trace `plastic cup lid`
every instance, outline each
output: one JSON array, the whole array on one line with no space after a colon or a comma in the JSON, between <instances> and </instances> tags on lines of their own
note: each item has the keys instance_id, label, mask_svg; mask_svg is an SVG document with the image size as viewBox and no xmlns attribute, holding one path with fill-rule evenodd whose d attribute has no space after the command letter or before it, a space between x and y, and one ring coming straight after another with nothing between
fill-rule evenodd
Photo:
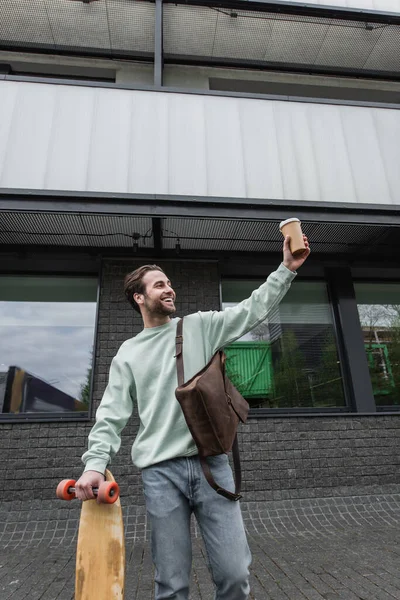
<instances>
[{"instance_id":1,"label":"plastic cup lid","mask_svg":"<svg viewBox=\"0 0 400 600\"><path fill-rule=\"evenodd\" d=\"M299 222L301 221L297 218L290 218L285 220L281 222L280 221L279 228L281 229L287 224L291 222Z\"/></svg>"}]
</instances>

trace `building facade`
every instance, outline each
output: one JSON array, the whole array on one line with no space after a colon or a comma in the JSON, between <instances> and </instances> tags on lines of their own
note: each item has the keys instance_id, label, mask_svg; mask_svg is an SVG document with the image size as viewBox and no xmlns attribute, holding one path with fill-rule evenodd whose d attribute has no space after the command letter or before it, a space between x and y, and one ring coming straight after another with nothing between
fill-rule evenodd
<instances>
[{"instance_id":1,"label":"building facade","mask_svg":"<svg viewBox=\"0 0 400 600\"><path fill-rule=\"evenodd\" d=\"M191 0L183 2L127 0L4 0L0 8L0 414L3 482L2 500L52 499L58 480L80 475L87 436L107 381L110 362L122 342L141 330L141 321L123 297L124 274L145 263L159 263L168 274L177 293L178 316L198 310L222 310L245 299L280 263L282 240L278 222L293 215L300 218L313 252L281 304L267 322L226 349L230 375L251 405L250 419L240 432L245 498L248 502L400 490L400 273L398 264L400 223L400 0L297 1ZM123 433L122 448L112 467L126 498L142 505L140 478L128 456L138 423L136 415Z\"/></svg>"}]
</instances>

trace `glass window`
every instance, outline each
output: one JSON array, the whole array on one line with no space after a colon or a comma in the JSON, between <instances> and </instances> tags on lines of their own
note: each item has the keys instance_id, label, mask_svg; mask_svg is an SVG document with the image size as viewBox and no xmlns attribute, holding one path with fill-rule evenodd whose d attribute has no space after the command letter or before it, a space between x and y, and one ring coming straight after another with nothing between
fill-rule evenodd
<instances>
[{"instance_id":1,"label":"glass window","mask_svg":"<svg viewBox=\"0 0 400 600\"><path fill-rule=\"evenodd\" d=\"M87 413L89 407L97 292L97 281L96 277L0 276L0 414L41 413L59 414L64 413Z\"/></svg>"},{"instance_id":2,"label":"glass window","mask_svg":"<svg viewBox=\"0 0 400 600\"><path fill-rule=\"evenodd\" d=\"M253 408L326 408L341 407L345 405L340 367L337 351L330 306L325 283L320 282L294 282L286 296L267 321L261 324L238 341L226 348L228 372L232 380ZM223 308L234 305L246 298L259 286L261 281L224 281L222 285Z\"/></svg>"},{"instance_id":3,"label":"glass window","mask_svg":"<svg viewBox=\"0 0 400 600\"><path fill-rule=\"evenodd\" d=\"M364 342L375 400L378 407L391 406L400 406L400 284L392 283L357 283L354 285L359 315L364 337Z\"/></svg>"}]
</instances>

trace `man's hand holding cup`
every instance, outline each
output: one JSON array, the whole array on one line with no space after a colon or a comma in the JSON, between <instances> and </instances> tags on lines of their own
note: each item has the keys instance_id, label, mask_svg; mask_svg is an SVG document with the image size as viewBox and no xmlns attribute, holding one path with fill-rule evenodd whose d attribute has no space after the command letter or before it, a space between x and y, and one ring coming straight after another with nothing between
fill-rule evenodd
<instances>
[{"instance_id":1,"label":"man's hand holding cup","mask_svg":"<svg viewBox=\"0 0 400 600\"><path fill-rule=\"evenodd\" d=\"M290 218L280 223L280 229L284 237L283 252L283 265L293 272L300 268L310 254L310 249L307 236L302 233L300 220L296 218Z\"/></svg>"}]
</instances>

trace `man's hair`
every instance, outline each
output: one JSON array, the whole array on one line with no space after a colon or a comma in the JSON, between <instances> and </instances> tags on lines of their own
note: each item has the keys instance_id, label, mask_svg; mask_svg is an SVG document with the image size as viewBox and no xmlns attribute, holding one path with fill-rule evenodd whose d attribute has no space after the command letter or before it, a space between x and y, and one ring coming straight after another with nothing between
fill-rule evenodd
<instances>
[{"instance_id":1,"label":"man's hair","mask_svg":"<svg viewBox=\"0 0 400 600\"><path fill-rule=\"evenodd\" d=\"M126 297L128 301L134 309L136 311L141 314L139 306L132 296L136 293L145 294L145 285L143 282L143 278L146 273L150 271L157 271L164 272L158 265L152 264L154 265L145 265L126 275L124 282L124 292Z\"/></svg>"}]
</instances>

